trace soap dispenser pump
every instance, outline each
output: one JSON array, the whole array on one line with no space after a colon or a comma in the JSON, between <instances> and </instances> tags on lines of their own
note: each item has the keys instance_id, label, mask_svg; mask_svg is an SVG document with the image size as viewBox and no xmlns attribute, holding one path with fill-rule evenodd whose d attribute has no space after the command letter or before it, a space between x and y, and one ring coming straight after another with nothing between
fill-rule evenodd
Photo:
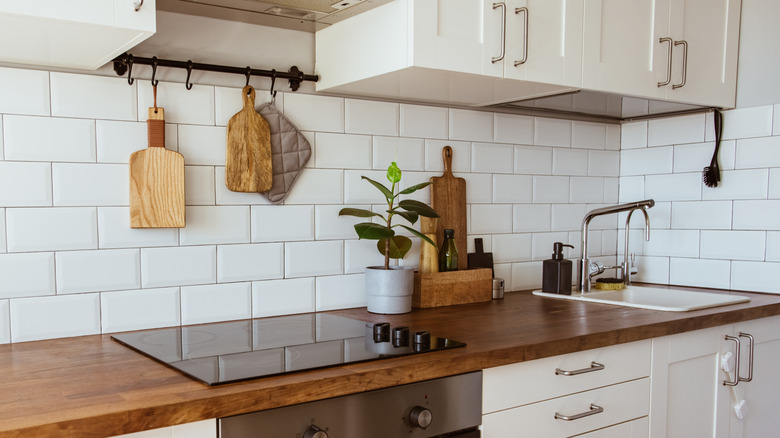
<instances>
[{"instance_id":1,"label":"soap dispenser pump","mask_svg":"<svg viewBox=\"0 0 780 438\"><path fill-rule=\"evenodd\" d=\"M543 281L542 292L571 295L572 285L572 261L563 258L563 247L575 248L572 245L555 242L553 246L553 250L552 259L543 260Z\"/></svg>"}]
</instances>

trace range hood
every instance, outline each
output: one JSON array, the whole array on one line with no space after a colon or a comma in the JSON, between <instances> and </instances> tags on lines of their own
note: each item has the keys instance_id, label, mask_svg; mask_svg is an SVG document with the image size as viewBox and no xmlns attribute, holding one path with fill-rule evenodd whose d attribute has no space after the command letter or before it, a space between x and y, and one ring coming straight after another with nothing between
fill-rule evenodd
<instances>
[{"instance_id":1,"label":"range hood","mask_svg":"<svg viewBox=\"0 0 780 438\"><path fill-rule=\"evenodd\" d=\"M309 32L313 32L337 22L382 5L393 0L342 0L338 1L330 0L157 0L157 8L164 11L203 16L213 18Z\"/></svg>"}]
</instances>

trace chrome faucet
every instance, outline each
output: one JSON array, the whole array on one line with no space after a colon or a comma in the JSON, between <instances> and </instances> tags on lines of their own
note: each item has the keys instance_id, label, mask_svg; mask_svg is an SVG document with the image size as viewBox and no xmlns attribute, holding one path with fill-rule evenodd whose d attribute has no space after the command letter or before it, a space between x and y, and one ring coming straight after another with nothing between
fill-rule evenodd
<instances>
[{"instance_id":1,"label":"chrome faucet","mask_svg":"<svg viewBox=\"0 0 780 438\"><path fill-rule=\"evenodd\" d=\"M591 288L591 276L603 272L604 269L621 268L624 282L630 282L631 271L629 261L628 251L629 237L629 225L631 214L636 210L641 210L644 214L646 226L645 225L646 239L649 240L649 218L646 209L653 207L655 203L653 199L639 201L595 209L587 213L584 218L582 224L582 244L581 248L582 254L579 264L578 289L580 293L590 292ZM591 273L590 261L587 256L588 244L588 225L594 217L610 214L623 212L629 211L626 221L624 260L623 265L607 268L600 267L595 274Z\"/></svg>"}]
</instances>

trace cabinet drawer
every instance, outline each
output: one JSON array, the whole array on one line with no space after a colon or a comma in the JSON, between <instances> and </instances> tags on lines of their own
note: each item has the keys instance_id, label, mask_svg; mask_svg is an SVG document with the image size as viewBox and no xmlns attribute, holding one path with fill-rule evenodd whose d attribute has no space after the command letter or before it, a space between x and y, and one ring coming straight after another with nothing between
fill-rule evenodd
<instances>
[{"instance_id":1,"label":"cabinet drawer","mask_svg":"<svg viewBox=\"0 0 780 438\"><path fill-rule=\"evenodd\" d=\"M598 430L579 436L578 438L649 438L649 417L642 417L642 418L602 429Z\"/></svg>"},{"instance_id":2,"label":"cabinet drawer","mask_svg":"<svg viewBox=\"0 0 780 438\"><path fill-rule=\"evenodd\" d=\"M483 372L483 414L500 410L524 405L573 393L649 376L651 360L651 340L645 340L631 343L612 346L486 369ZM575 375L566 375L556 374L556 369L568 371L590 369L593 362L603 365L602 369Z\"/></svg>"},{"instance_id":3,"label":"cabinet drawer","mask_svg":"<svg viewBox=\"0 0 780 438\"><path fill-rule=\"evenodd\" d=\"M483 438L496 438L510 436L525 436L537 438L571 436L580 434L646 416L649 410L649 377L580 393L489 414L483 416ZM567 416L591 411L593 405L603 408L602 412L569 421L555 418L556 413Z\"/></svg>"}]
</instances>

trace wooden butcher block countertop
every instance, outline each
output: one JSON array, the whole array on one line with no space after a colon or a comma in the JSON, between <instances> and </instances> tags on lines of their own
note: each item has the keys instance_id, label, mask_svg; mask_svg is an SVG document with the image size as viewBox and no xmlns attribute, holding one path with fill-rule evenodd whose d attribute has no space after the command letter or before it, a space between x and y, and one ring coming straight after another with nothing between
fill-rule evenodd
<instances>
[{"instance_id":1,"label":"wooden butcher block countertop","mask_svg":"<svg viewBox=\"0 0 780 438\"><path fill-rule=\"evenodd\" d=\"M747 294L752 300L748 303L688 312L666 312L538 297L526 292L517 292L493 302L417 310L405 315L373 315L363 308L329 312L372 322L384 321L430 331L435 335L468 343L464 348L335 367L212 387L208 387L115 342L103 335L0 345L0 437L103 437L266 409L474 371L496 366L721 325L780 314L780 295Z\"/></svg>"}]
</instances>

